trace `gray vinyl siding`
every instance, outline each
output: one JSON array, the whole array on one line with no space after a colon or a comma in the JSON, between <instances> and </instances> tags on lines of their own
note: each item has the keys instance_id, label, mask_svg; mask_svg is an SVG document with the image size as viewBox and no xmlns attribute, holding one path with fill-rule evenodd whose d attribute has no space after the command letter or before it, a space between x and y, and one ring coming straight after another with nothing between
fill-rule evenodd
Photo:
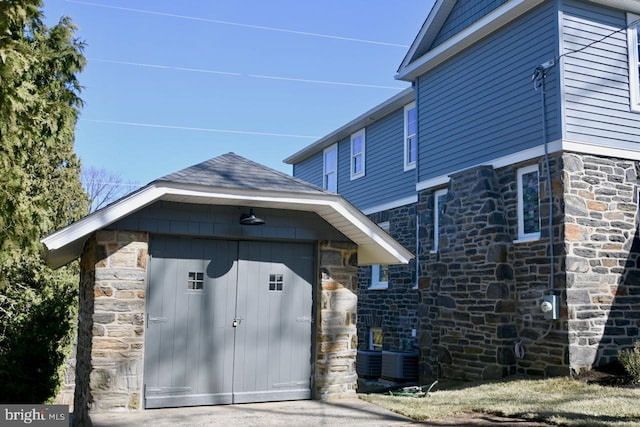
<instances>
[{"instance_id":1,"label":"gray vinyl siding","mask_svg":"<svg viewBox=\"0 0 640 427\"><path fill-rule=\"evenodd\" d=\"M563 43L564 86L565 106L564 116L565 124L565 136L568 140L618 148L637 149L640 142L640 113L630 112L630 98L626 30L610 35L614 31L626 27L626 14L622 11L606 8L586 2L566 1L562 3ZM606 39L596 43L580 52L568 53L582 47L587 43L597 41L609 35Z\"/></svg>"},{"instance_id":2,"label":"gray vinyl siding","mask_svg":"<svg viewBox=\"0 0 640 427\"><path fill-rule=\"evenodd\" d=\"M299 163L293 165L293 176L308 182L321 188L323 188L323 152L321 151Z\"/></svg>"},{"instance_id":3,"label":"gray vinyl siding","mask_svg":"<svg viewBox=\"0 0 640 427\"><path fill-rule=\"evenodd\" d=\"M131 231L144 231L156 234L166 234L199 237L262 239L278 239L308 241L326 240L347 241L349 240L319 216L297 211L256 208L255 215L265 220L266 224L258 226L243 226L239 224L241 213L248 213L249 208L232 206L205 205L159 201L138 211L115 223L110 225L108 229Z\"/></svg>"},{"instance_id":4,"label":"gray vinyl siding","mask_svg":"<svg viewBox=\"0 0 640 427\"><path fill-rule=\"evenodd\" d=\"M534 90L531 77L536 66L557 56L557 14L555 2L547 2L492 34L420 77L418 82L419 142L419 181L442 176L541 145L542 141L541 106L540 92ZM558 71L551 73L546 80L547 92L547 140L556 140L560 135L560 114L558 106Z\"/></svg>"},{"instance_id":5,"label":"gray vinyl siding","mask_svg":"<svg viewBox=\"0 0 640 427\"><path fill-rule=\"evenodd\" d=\"M340 141L338 151L338 192L358 208L362 210L392 202L415 195L415 170L404 171L404 109L401 108L366 127L365 134L365 175L351 181L350 172L350 136Z\"/></svg>"},{"instance_id":6,"label":"gray vinyl siding","mask_svg":"<svg viewBox=\"0 0 640 427\"><path fill-rule=\"evenodd\" d=\"M431 49L439 45L474 23L484 16L488 14L498 7L507 2L507 0L458 0L432 44Z\"/></svg>"}]
</instances>

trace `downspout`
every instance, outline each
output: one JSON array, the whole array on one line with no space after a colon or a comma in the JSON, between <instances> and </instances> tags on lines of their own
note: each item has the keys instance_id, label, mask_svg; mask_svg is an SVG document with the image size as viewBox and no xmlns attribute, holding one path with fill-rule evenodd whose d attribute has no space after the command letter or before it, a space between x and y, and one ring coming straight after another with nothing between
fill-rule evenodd
<instances>
[{"instance_id":1,"label":"downspout","mask_svg":"<svg viewBox=\"0 0 640 427\"><path fill-rule=\"evenodd\" d=\"M419 167L419 142L420 126L418 105L419 99L419 77L411 84L414 88L416 112L416 137L417 141L416 146L416 164L414 172L414 185L417 185L419 177L418 169ZM416 233L415 256L415 289L419 289L420 269L420 218L419 203L416 203ZM418 200L419 202L419 195Z\"/></svg>"}]
</instances>

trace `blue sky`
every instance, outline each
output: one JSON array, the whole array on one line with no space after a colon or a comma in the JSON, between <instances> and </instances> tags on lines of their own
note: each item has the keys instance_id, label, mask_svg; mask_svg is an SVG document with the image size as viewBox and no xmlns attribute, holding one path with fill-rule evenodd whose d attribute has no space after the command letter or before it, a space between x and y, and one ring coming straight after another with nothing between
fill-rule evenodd
<instances>
[{"instance_id":1,"label":"blue sky","mask_svg":"<svg viewBox=\"0 0 640 427\"><path fill-rule=\"evenodd\" d=\"M301 0L186 0L44 0L47 24L69 15L79 28L77 35L87 43L85 54L89 64L80 76L85 104L77 127L75 149L85 167L103 168L129 182L143 185L164 175L231 151L289 174L292 167L281 161L407 87L407 83L395 80L393 76L431 8L434 0L403 0L396 2L376 0L325 0L313 2Z\"/></svg>"}]
</instances>

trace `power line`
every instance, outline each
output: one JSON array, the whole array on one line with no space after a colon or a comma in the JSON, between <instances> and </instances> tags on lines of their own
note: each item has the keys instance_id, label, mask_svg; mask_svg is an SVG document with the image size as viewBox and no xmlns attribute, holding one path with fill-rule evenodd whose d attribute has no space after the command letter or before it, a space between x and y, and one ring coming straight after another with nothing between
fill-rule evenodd
<instances>
[{"instance_id":1,"label":"power line","mask_svg":"<svg viewBox=\"0 0 640 427\"><path fill-rule=\"evenodd\" d=\"M345 86L371 88L380 89L401 90L405 87L376 85L345 82L307 79L287 77L251 74L247 74L246 77L256 78L278 80L298 82L309 83ZM240 73L192 68L181 67L153 64L126 61L112 60L97 58L87 58L90 61L135 66L162 69L213 74L233 76L244 76Z\"/></svg>"},{"instance_id":2,"label":"power line","mask_svg":"<svg viewBox=\"0 0 640 427\"><path fill-rule=\"evenodd\" d=\"M134 122L130 122L109 120L87 119L80 118L79 120L81 121L97 123L121 125L156 128L196 131L204 132L217 133L240 134L245 135L268 136L292 138L311 139L318 139L318 136L274 133L264 132L244 131L220 129L179 126L172 125L154 124Z\"/></svg>"},{"instance_id":3,"label":"power line","mask_svg":"<svg viewBox=\"0 0 640 427\"><path fill-rule=\"evenodd\" d=\"M399 90L406 89L403 87L385 86L377 85L363 84L343 82L331 81L316 80L295 78L279 77L275 76L259 75L248 75L251 77L266 79L281 80L298 82L311 83L346 86L359 87L373 88L384 89Z\"/></svg>"},{"instance_id":4,"label":"power line","mask_svg":"<svg viewBox=\"0 0 640 427\"><path fill-rule=\"evenodd\" d=\"M246 24L235 22L196 17L170 13L139 9L115 6L88 2L77 0L66 0L67 2L72 3L105 8L140 13L197 21L255 29L309 36L361 43L397 47L408 48L408 45L347 37L294 30L256 25Z\"/></svg>"},{"instance_id":5,"label":"power line","mask_svg":"<svg viewBox=\"0 0 640 427\"><path fill-rule=\"evenodd\" d=\"M154 64L143 63L124 61L103 59L97 58L88 58L89 63L92 61L97 62L110 63L115 64L135 66L162 69L166 69L182 71L195 72L203 73L224 75L235 76L243 76L240 73L211 70L180 67L162 65Z\"/></svg>"}]
</instances>

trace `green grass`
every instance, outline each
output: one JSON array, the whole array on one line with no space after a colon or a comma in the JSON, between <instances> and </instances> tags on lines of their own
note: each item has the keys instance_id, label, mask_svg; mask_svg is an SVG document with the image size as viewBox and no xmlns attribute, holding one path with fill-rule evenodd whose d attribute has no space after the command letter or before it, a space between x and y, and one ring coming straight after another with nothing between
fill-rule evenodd
<instances>
[{"instance_id":1,"label":"green grass","mask_svg":"<svg viewBox=\"0 0 640 427\"><path fill-rule=\"evenodd\" d=\"M640 426L640 389L620 388L586 384L570 378L530 379L516 377L510 379L492 382L436 386L426 398L402 397L380 394L361 394L360 398L416 420L430 420L447 417L459 413L477 412L542 421L552 424L571 426Z\"/></svg>"}]
</instances>

